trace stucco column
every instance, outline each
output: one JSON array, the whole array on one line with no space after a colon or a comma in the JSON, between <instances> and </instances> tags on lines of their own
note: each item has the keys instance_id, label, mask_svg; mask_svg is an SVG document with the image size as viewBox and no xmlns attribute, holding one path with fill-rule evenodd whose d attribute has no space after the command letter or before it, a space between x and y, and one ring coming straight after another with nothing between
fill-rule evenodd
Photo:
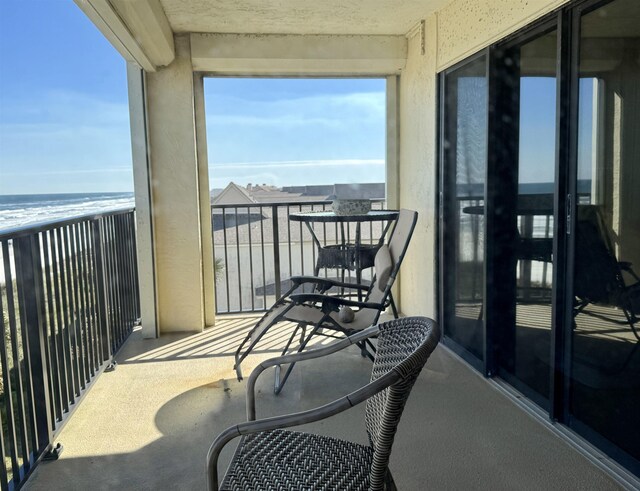
<instances>
[{"instance_id":1,"label":"stucco column","mask_svg":"<svg viewBox=\"0 0 640 491\"><path fill-rule=\"evenodd\" d=\"M182 331L199 331L212 322L213 291L212 255L208 184L205 161L199 163L197 141L198 133L196 127L196 100L194 94L194 79L190 49L189 35L175 37L176 58L170 65L146 76L149 157L151 178L151 194L155 252L157 304L157 321L160 333ZM202 98L198 98L197 104L202 104Z\"/></svg>"},{"instance_id":2,"label":"stucco column","mask_svg":"<svg viewBox=\"0 0 640 491\"><path fill-rule=\"evenodd\" d=\"M133 170L136 216L136 237L142 330L144 338L154 338L158 336L156 284L155 271L155 253L151 191L151 184L152 180L149 162L145 86L145 73L138 65L132 62L127 62L128 91Z\"/></svg>"}]
</instances>

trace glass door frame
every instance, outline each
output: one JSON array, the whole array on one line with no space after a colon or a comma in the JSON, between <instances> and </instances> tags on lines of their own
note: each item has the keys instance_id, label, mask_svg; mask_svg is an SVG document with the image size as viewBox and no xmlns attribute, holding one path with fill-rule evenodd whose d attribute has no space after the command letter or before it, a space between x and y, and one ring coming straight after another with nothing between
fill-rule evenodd
<instances>
[{"instance_id":1,"label":"glass door frame","mask_svg":"<svg viewBox=\"0 0 640 491\"><path fill-rule=\"evenodd\" d=\"M564 328L561 336L559 349L563 365L558 377L557 383L562 386L559 392L561 396L553 408L552 418L564 424L596 445L606 453L636 474L640 474L640 462L635 459L605 437L571 414L571 367L573 352L572 326L574 321L573 315L575 260L575 237L572 233L576 226L578 206L578 146L579 124L578 116L579 100L581 35L581 19L587 14L616 0L583 0L571 4L563 13L567 29L567 41L565 45L565 81L564 110L567 116L563 123L564 135L566 146L564 157L566 161L566 194L568 198L566 205L566 263L563 271L557 272L563 276L559 281L564 281L564 289L558 293L558 322L564 322Z\"/></svg>"},{"instance_id":2,"label":"glass door frame","mask_svg":"<svg viewBox=\"0 0 640 491\"><path fill-rule=\"evenodd\" d=\"M445 100L446 77L468 64L485 57L485 72L489 80L491 55L490 48L485 48L446 69L438 74L438 97L437 104L439 109L437 127L438 136L437 143L437 151L439 163L437 167L438 199L437 247L438 255L436 274L438 279L438 296L436 300L438 307L438 319L441 326L445 326L445 312L449 311L445 307L445 292L449 291L450 281L444 273L447 266L444 262L444 258L448 257L445 251L451 236L450 231L444 225L444 219L451 209L445 195L445 189L449 190L451 174L455 169L445 168L444 163L447 159L447 149L442 141L447 122L446 115ZM483 353L483 359L481 360L465 347L447 336L443 335L442 343L461 357L468 363L487 377L492 377L493 373L487 372L487 357L492 355L488 349L486 315L483 315L482 323ZM486 313L486 299L487 292L486 283L487 266L484 260L483 309ZM487 173L485 172L484 192L485 200L485 211L487 200ZM486 219L483 234L484 241L483 248L486 252ZM487 113L489 113L490 105L490 84L487 100ZM491 128L488 120L487 136ZM450 144L449 148L456 146Z\"/></svg>"},{"instance_id":3,"label":"glass door frame","mask_svg":"<svg viewBox=\"0 0 640 491\"><path fill-rule=\"evenodd\" d=\"M499 113L493 104L496 99L500 71L495 61L501 50L524 42L542 34L552 26L557 26L556 143L555 182L554 194L552 328L550 343L550 386L548 415L551 421L562 423L595 444L604 452L634 472L638 472L638 462L594 430L570 414L574 274L575 266L575 229L577 217L579 68L581 40L580 28L583 15L616 0L574 0L513 34L446 69L438 74L438 184L438 252L437 271L439 288L437 301L439 322L444 326L445 300L447 283L444 272L446 265L442 263L448 233L442 222L447 215L447 198L444 194L450 169L444 168L445 152L443 143L445 103L445 79L447 75L482 56L487 56L488 84L488 129L487 162L485 180L485 274L483 334L484 342L484 359L480 360L463 346L445 335L442 342L487 377L501 376L498 367L497 323L505 321L501 309L503 302L487 284L502 280L498 252L490 239L504 224L495 221L495 197L504 190L499 187L500 157L505 148L500 148L496 132Z\"/></svg>"},{"instance_id":4,"label":"glass door frame","mask_svg":"<svg viewBox=\"0 0 640 491\"><path fill-rule=\"evenodd\" d=\"M486 274L487 282L494 285L487 293L487 343L493 346L487 359L490 364L486 371L498 375L524 395L546 410L553 406L555 388L553 381L559 359L555 354L555 331L559 325L555 322L554 309L557 302L555 298L561 290L556 288L557 250L562 244L564 236L558 210L564 209L560 199L565 189L560 186L563 159L560 150L560 136L557 132L563 121L559 86L562 82L560 62L556 63L556 106L555 137L553 237L553 276L551 329L550 340L550 390L546 401L516 377L500 367L499 352L504 330L500 331L499 326L516 324L516 296L514 280L515 276L515 263L511 269L504 266L513 262L504 260L503 249L495 238L513 235L511 218L508 214L496 212L501 206L507 209L518 200L518 183L513 165L519 161L519 147L511 145L511 139L505 143L499 136L508 131L517 133L520 125L519 109L501 90L501 84L512 75L501 62L503 55L510 50L522 46L555 30L557 34L556 57L559 61L558 50L560 46L562 23L562 13L558 12L544 17L533 24L494 45L491 49L489 83L490 91L489 100L495 102L490 105L488 158L486 179L488 184L487 201L487 269ZM514 116L508 121L503 120L505 115Z\"/></svg>"}]
</instances>

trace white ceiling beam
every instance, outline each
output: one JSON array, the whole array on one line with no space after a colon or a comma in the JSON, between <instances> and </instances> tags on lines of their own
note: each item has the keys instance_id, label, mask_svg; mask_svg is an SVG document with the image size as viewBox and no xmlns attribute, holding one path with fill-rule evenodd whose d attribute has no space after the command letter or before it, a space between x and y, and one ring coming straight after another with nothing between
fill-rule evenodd
<instances>
[{"instance_id":1,"label":"white ceiling beam","mask_svg":"<svg viewBox=\"0 0 640 491\"><path fill-rule=\"evenodd\" d=\"M128 1L116 0L112 3L108 0L73 0L76 4L120 53L126 60L136 63L146 71L154 72L159 67L169 64L175 56L173 44L173 34L159 0L142 0Z\"/></svg>"},{"instance_id":2,"label":"white ceiling beam","mask_svg":"<svg viewBox=\"0 0 640 491\"><path fill-rule=\"evenodd\" d=\"M407 52L407 42L405 36L363 35L279 35L215 34L193 33L191 37L192 62L194 70L218 74L253 75L340 75L383 76L397 74L405 67Z\"/></svg>"},{"instance_id":3,"label":"white ceiling beam","mask_svg":"<svg viewBox=\"0 0 640 491\"><path fill-rule=\"evenodd\" d=\"M171 27L159 0L110 0L110 2L127 25L130 32L134 33L137 40L152 62L158 67L169 65L175 57L174 39Z\"/></svg>"}]
</instances>

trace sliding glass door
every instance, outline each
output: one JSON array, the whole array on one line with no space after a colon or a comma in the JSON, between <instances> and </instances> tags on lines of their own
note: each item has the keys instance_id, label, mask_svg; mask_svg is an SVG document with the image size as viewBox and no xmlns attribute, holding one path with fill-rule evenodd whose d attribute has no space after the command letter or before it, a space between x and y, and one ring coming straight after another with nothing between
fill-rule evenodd
<instances>
[{"instance_id":1,"label":"sliding glass door","mask_svg":"<svg viewBox=\"0 0 640 491\"><path fill-rule=\"evenodd\" d=\"M586 0L575 2L442 73L440 79L440 193L440 244L441 318L447 343L488 376L498 375L544 409L551 418L569 426L636 473L640 472L640 273L640 0Z\"/></svg>"},{"instance_id":2,"label":"sliding glass door","mask_svg":"<svg viewBox=\"0 0 640 491\"><path fill-rule=\"evenodd\" d=\"M482 55L447 73L443 87L443 135L441 154L444 163L441 183L443 190L442 211L444 215L442 234L443 277L442 282L444 293L442 299L446 335L470 352L478 359L482 360L484 341L483 335L485 272L485 184L487 153L488 84L486 55Z\"/></svg>"},{"instance_id":3,"label":"sliding glass door","mask_svg":"<svg viewBox=\"0 0 640 491\"><path fill-rule=\"evenodd\" d=\"M571 365L570 414L575 427L613 444L636 460L640 460L640 317L640 162L640 3L636 0L616 0L610 3L589 6L576 14L576 26L579 30L577 155L576 180L575 246L572 296L574 300L571 331Z\"/></svg>"},{"instance_id":4,"label":"sliding glass door","mask_svg":"<svg viewBox=\"0 0 640 491\"><path fill-rule=\"evenodd\" d=\"M494 215L490 238L499 259L494 262L496 282L495 294L500 296L494 319L494 337L499 348L499 373L540 405L548 407L551 373L550 346L552 322L554 205L556 157L557 91L557 30L554 22L523 38L498 46L495 57L495 115L492 159L496 172L488 178L495 180Z\"/></svg>"}]
</instances>

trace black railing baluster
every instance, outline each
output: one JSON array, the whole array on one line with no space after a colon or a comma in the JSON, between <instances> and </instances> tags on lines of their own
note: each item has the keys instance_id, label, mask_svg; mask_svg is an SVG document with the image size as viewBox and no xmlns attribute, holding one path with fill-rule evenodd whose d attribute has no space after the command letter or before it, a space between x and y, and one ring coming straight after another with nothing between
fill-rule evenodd
<instances>
[{"instance_id":1,"label":"black railing baluster","mask_svg":"<svg viewBox=\"0 0 640 491\"><path fill-rule=\"evenodd\" d=\"M135 320L137 321L141 318L140 303L140 297L139 293L140 289L139 282L139 278L137 260L137 245L135 217L135 213L131 211L129 212L131 243L131 249L133 265L132 275L133 273L133 290L135 309Z\"/></svg>"},{"instance_id":2,"label":"black railing baluster","mask_svg":"<svg viewBox=\"0 0 640 491\"><path fill-rule=\"evenodd\" d=\"M8 481L7 458L4 439L3 429L4 427L4 418L2 417L2 413L0 410L0 457L2 460L0 472L0 489L3 491L8 491ZM0 317L2 314L1 302L0 304Z\"/></svg>"},{"instance_id":3,"label":"black railing baluster","mask_svg":"<svg viewBox=\"0 0 640 491\"><path fill-rule=\"evenodd\" d=\"M133 217L130 215L123 215L123 222L124 232L126 239L124 243L125 249L125 254L127 261L127 292L129 311L129 333L131 332L138 318L135 306L135 301L136 293L134 275L134 257L135 250L133 242L133 237L135 230L132 225Z\"/></svg>"},{"instance_id":4,"label":"black railing baluster","mask_svg":"<svg viewBox=\"0 0 640 491\"><path fill-rule=\"evenodd\" d=\"M266 275L265 254L264 231L263 222L265 221L261 218L264 216L264 211L263 206L259 206L260 222L261 249L262 268L263 288L263 306L266 310L267 299L266 288Z\"/></svg>"},{"instance_id":5,"label":"black railing baluster","mask_svg":"<svg viewBox=\"0 0 640 491\"><path fill-rule=\"evenodd\" d=\"M225 275L226 300L227 306L227 312L231 311L230 310L230 297L229 276L229 272L228 249L227 245L228 243L227 239L226 222L226 208L222 208L222 225L224 241L224 259L225 263L224 267Z\"/></svg>"},{"instance_id":6,"label":"black railing baluster","mask_svg":"<svg viewBox=\"0 0 640 491\"><path fill-rule=\"evenodd\" d=\"M251 311L255 311L254 286L253 256L252 251L251 223L251 211L250 207L247 207L247 217L248 215L247 224L248 235L249 253L250 282L251 290L250 289L251 297Z\"/></svg>"},{"instance_id":7,"label":"black railing baluster","mask_svg":"<svg viewBox=\"0 0 640 491\"><path fill-rule=\"evenodd\" d=\"M238 311L242 312L243 308L242 307L243 304L242 299L242 289L241 270L240 247L239 229L238 216L238 208L237 206L234 208L235 220L236 249L237 278L238 276L238 295L239 307Z\"/></svg>"},{"instance_id":8,"label":"black railing baluster","mask_svg":"<svg viewBox=\"0 0 640 491\"><path fill-rule=\"evenodd\" d=\"M114 243L113 241L116 260L117 295L118 301L117 313L121 325L121 329L119 345L128 333L127 300L125 292L127 287L126 276L126 261L123 254L122 241L124 240L121 220L122 216L114 216L113 218Z\"/></svg>"},{"instance_id":9,"label":"black railing baluster","mask_svg":"<svg viewBox=\"0 0 640 491\"><path fill-rule=\"evenodd\" d=\"M311 263L314 269L315 269L316 259L316 248L312 246L311 248L312 258L312 263ZM313 230L317 235L317 228L316 223L312 223L311 225ZM314 206L312 203L311 207L311 211L316 211Z\"/></svg>"},{"instance_id":10,"label":"black railing baluster","mask_svg":"<svg viewBox=\"0 0 640 491\"><path fill-rule=\"evenodd\" d=\"M72 270L72 253L69 226L63 228L65 259L64 265L66 274L69 322L67 326L67 330L70 343L70 351L72 363L72 368L74 375L74 394L79 397L84 383L80 368L79 346L78 346L76 325L77 311L77 297L75 293L76 288L75 281Z\"/></svg>"},{"instance_id":11,"label":"black railing baluster","mask_svg":"<svg viewBox=\"0 0 640 491\"><path fill-rule=\"evenodd\" d=\"M46 347L45 336L46 330L43 297L40 245L37 233L14 240L14 250L18 283L19 299L24 313L22 326L23 354L29 407L28 420L30 431L31 454L29 465L33 463L38 455L45 450L51 441L52 434L51 425L52 420L49 403L50 396L49 391L48 373L46 369L45 354Z\"/></svg>"},{"instance_id":12,"label":"black railing baluster","mask_svg":"<svg viewBox=\"0 0 640 491\"><path fill-rule=\"evenodd\" d=\"M274 258L274 271L275 293L276 300L281 297L281 274L280 251L279 228L279 213L277 205L272 205L272 222L273 236ZM269 308L266 304L265 309Z\"/></svg>"},{"instance_id":13,"label":"black railing baluster","mask_svg":"<svg viewBox=\"0 0 640 491\"><path fill-rule=\"evenodd\" d=\"M79 224L75 223L72 227L73 235L73 246L75 251L74 255L75 283L77 285L79 305L80 307L78 317L78 329L80 345L81 362L83 373L83 380L85 384L91 377L90 367L87 352L88 348L87 329L86 331L87 319L86 288L83 279L84 274L82 263L82 250L80 244L80 236Z\"/></svg>"},{"instance_id":14,"label":"black railing baluster","mask_svg":"<svg viewBox=\"0 0 640 491\"><path fill-rule=\"evenodd\" d=\"M51 397L52 419L52 430L54 430L56 422L62 419L62 395L60 379L60 368L59 363L56 330L56 316L54 312L54 299L51 262L51 256L52 244L49 243L49 230L42 232L42 248L44 260L44 268L45 286L47 294L47 298L46 302L47 308L49 331L48 339L49 351L49 356Z\"/></svg>"},{"instance_id":15,"label":"black railing baluster","mask_svg":"<svg viewBox=\"0 0 640 491\"><path fill-rule=\"evenodd\" d=\"M80 261L82 274L81 278L85 304L84 326L84 330L86 341L86 361L90 378L94 377L96 372L94 339L93 332L94 319L93 312L93 304L91 296L88 259L88 250L86 236L86 221L78 223L79 233Z\"/></svg>"},{"instance_id":16,"label":"black railing baluster","mask_svg":"<svg viewBox=\"0 0 640 491\"><path fill-rule=\"evenodd\" d=\"M69 405L74 403L73 376L73 372L71 368L71 355L69 351L68 332L67 328L68 322L66 292L63 269L64 265L61 238L61 228L57 228L51 232L54 239L55 237L55 251L58 255L53 257L53 275L56 288L56 320L58 324L58 354L62 367L60 380L62 388L62 406L65 412L69 410Z\"/></svg>"},{"instance_id":17,"label":"black railing baluster","mask_svg":"<svg viewBox=\"0 0 640 491\"><path fill-rule=\"evenodd\" d=\"M15 424L16 422L16 416L13 398L13 384L11 380L10 363L7 351L6 335L0 336L0 361L2 368L2 378L3 382L5 414L7 415L7 433L9 438L10 452L10 456L12 468L12 479L15 483L20 481L20 471L17 431ZM3 241L1 249L3 261L5 280L5 288L7 278L10 274L10 270L7 267L8 259L8 246L7 241ZM6 331L6 327L4 323L4 311L2 303L2 297L0 294L0 315L2 315L3 335ZM9 320L9 327L12 339L15 334L11 327L11 318L9 312L9 305L7 305L7 316Z\"/></svg>"},{"instance_id":18,"label":"black railing baluster","mask_svg":"<svg viewBox=\"0 0 640 491\"><path fill-rule=\"evenodd\" d=\"M29 242L30 237L20 237L13 241L14 262L16 275L15 284L19 308L20 330L22 342L22 373L25 392L23 396L25 401L25 411L27 428L28 450L28 462L30 467L32 460L32 456L36 451L38 447L36 432L35 404L33 392L33 373L31 369L30 342L30 331L38 329L37 319L37 307L33 298L35 287L34 272L32 268L31 248Z\"/></svg>"},{"instance_id":19,"label":"black railing baluster","mask_svg":"<svg viewBox=\"0 0 640 491\"><path fill-rule=\"evenodd\" d=\"M115 351L119 343L121 331L121 327L117 313L119 308L117 294L117 264L115 254L113 227L113 218L108 216L105 220L105 233L104 237L107 254L106 256L108 261L109 267L107 275L109 288L109 298L110 314L112 322L110 323L111 329L111 350Z\"/></svg>"},{"instance_id":20,"label":"black railing baluster","mask_svg":"<svg viewBox=\"0 0 640 491\"><path fill-rule=\"evenodd\" d=\"M122 314L124 310L122 294L122 261L120 256L118 243L120 239L117 226L118 217L114 216L110 217L111 223L111 245L113 253L114 269L114 282L115 314L119 328L117 349L121 346L126 334L126 326L124 318Z\"/></svg>"},{"instance_id":21,"label":"black railing baluster","mask_svg":"<svg viewBox=\"0 0 640 491\"><path fill-rule=\"evenodd\" d=\"M75 240L76 236L75 229L75 224L70 224L68 228L69 248L70 252L69 259L73 290L74 305L75 305L73 320L73 331L75 335L75 345L77 362L80 385L80 390L85 390L87 378L85 368L85 361L82 330L83 304L79 283L78 258L78 253Z\"/></svg>"},{"instance_id":22,"label":"black railing baluster","mask_svg":"<svg viewBox=\"0 0 640 491\"><path fill-rule=\"evenodd\" d=\"M301 268L300 274L303 275L305 274L304 261L304 245L303 230L303 226L302 222L299 222L299 234L300 246ZM300 204L298 208L298 212L302 212L302 205Z\"/></svg>"},{"instance_id":23,"label":"black railing baluster","mask_svg":"<svg viewBox=\"0 0 640 491\"><path fill-rule=\"evenodd\" d=\"M113 327L115 330L112 337L112 343L114 343L112 350L117 350L123 335L123 327L119 313L121 309L119 294L119 285L118 262L116 246L115 221L115 217L107 217L107 230L109 257L111 268L110 285L112 304Z\"/></svg>"},{"instance_id":24,"label":"black railing baluster","mask_svg":"<svg viewBox=\"0 0 640 491\"><path fill-rule=\"evenodd\" d=\"M105 252L104 247L101 220L97 219L92 221L92 242L94 253L95 287L97 303L97 309L99 332L98 336L100 349L100 363L111 358L110 321L108 313L108 293L106 290L106 267L104 254Z\"/></svg>"},{"instance_id":25,"label":"black railing baluster","mask_svg":"<svg viewBox=\"0 0 640 491\"><path fill-rule=\"evenodd\" d=\"M290 210L290 205L286 205L286 215L287 221L286 219L287 227L288 250L289 270L289 277L293 276L292 259L292 246L291 231Z\"/></svg>"},{"instance_id":26,"label":"black railing baluster","mask_svg":"<svg viewBox=\"0 0 640 491\"><path fill-rule=\"evenodd\" d=\"M131 332L134 324L131 286L130 269L130 250L126 216L122 215L118 217L120 232L121 236L118 242L123 263L122 273L124 281L123 282L122 293L124 305L123 314L125 316L126 336Z\"/></svg>"},{"instance_id":27,"label":"black railing baluster","mask_svg":"<svg viewBox=\"0 0 640 491\"><path fill-rule=\"evenodd\" d=\"M11 347L13 367L13 373L15 382L17 409L15 424L18 439L19 453L22 460L22 465L28 467L29 461L29 454L27 442L27 424L24 400L24 388L22 372L22 364L20 358L20 351L17 338L18 334L17 319L15 307L17 303L14 294L14 283L9 250L8 241L3 242L3 254L8 317L11 336ZM14 254L16 253L15 243L11 243Z\"/></svg>"},{"instance_id":28,"label":"black railing baluster","mask_svg":"<svg viewBox=\"0 0 640 491\"><path fill-rule=\"evenodd\" d=\"M100 308L104 301L104 296L101 300L98 290L98 276L96 252L96 246L94 238L95 229L94 226L97 220L87 220L87 249L89 253L87 257L89 272L89 289L91 292L91 314L93 318L93 361L96 367L96 372L99 370L103 360L102 353L102 334L101 313Z\"/></svg>"}]
</instances>

